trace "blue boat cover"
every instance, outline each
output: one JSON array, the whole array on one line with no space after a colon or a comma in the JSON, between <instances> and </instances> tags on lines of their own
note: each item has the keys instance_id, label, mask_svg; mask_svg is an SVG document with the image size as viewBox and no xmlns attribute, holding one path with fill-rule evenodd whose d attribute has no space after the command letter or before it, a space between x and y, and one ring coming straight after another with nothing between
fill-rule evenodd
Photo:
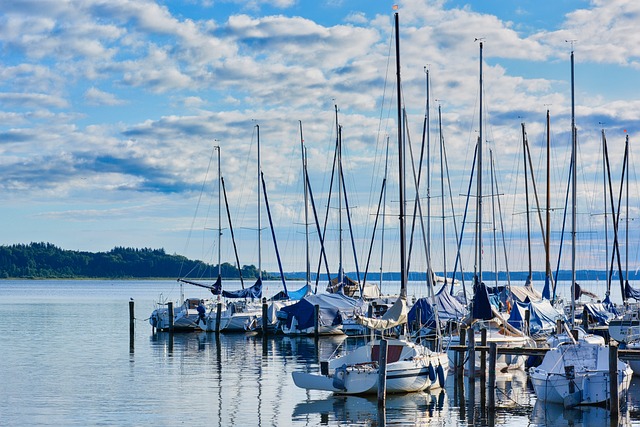
<instances>
[{"instance_id":1,"label":"blue boat cover","mask_svg":"<svg viewBox=\"0 0 640 427\"><path fill-rule=\"evenodd\" d=\"M604 326L608 325L610 321L616 317L616 313L613 312L605 307L605 305L601 303L588 303L584 305L584 309L599 325Z\"/></svg>"},{"instance_id":2,"label":"blue boat cover","mask_svg":"<svg viewBox=\"0 0 640 427\"><path fill-rule=\"evenodd\" d=\"M626 281L625 284L625 295L626 299L631 298L635 299L636 301L640 301L640 290L634 288L630 285L628 281Z\"/></svg>"},{"instance_id":3,"label":"blue boat cover","mask_svg":"<svg viewBox=\"0 0 640 427\"><path fill-rule=\"evenodd\" d=\"M484 320L491 320L494 316L491 307L491 303L489 297L489 293L487 287L484 283L478 283L477 275L474 279L474 296L472 302L472 315L473 319Z\"/></svg>"},{"instance_id":4,"label":"blue boat cover","mask_svg":"<svg viewBox=\"0 0 640 427\"><path fill-rule=\"evenodd\" d=\"M450 320L459 320L465 317L467 313L467 308L448 292L448 284L445 284L434 297L439 319L441 323L445 323ZM431 298L420 298L415 303L410 310L408 314L408 323L411 324L416 321L418 310L420 310L420 324L431 328L435 328L435 319L433 307L431 303Z\"/></svg>"},{"instance_id":5,"label":"blue boat cover","mask_svg":"<svg viewBox=\"0 0 640 427\"><path fill-rule=\"evenodd\" d=\"M262 281L259 277L256 282L252 287L235 291L228 291L222 290L222 296L226 298L245 298L260 299L262 296Z\"/></svg>"},{"instance_id":6,"label":"blue boat cover","mask_svg":"<svg viewBox=\"0 0 640 427\"><path fill-rule=\"evenodd\" d=\"M540 301L531 301L526 303L518 302L512 307L508 321L509 324L520 330L524 328L525 311L529 310L530 315L529 332L531 335L535 335L553 332L556 326L556 320L564 318L563 314L558 311L550 304L549 300L544 299Z\"/></svg>"},{"instance_id":7,"label":"blue boat cover","mask_svg":"<svg viewBox=\"0 0 640 427\"><path fill-rule=\"evenodd\" d=\"M278 293L269 299L272 301L297 300L302 299L307 294L311 293L311 286L308 284L295 291L291 291L287 292L283 290Z\"/></svg>"},{"instance_id":8,"label":"blue boat cover","mask_svg":"<svg viewBox=\"0 0 640 427\"><path fill-rule=\"evenodd\" d=\"M304 329L313 327L315 322L314 315L314 306L319 305L319 321L321 326L332 326L340 324L342 321L341 313L352 313L356 311L362 311L363 303L359 300L351 298L339 293L335 294L311 294L307 295L294 304L282 308L281 311L287 313L286 327L290 327L294 316L297 320L298 324L298 329Z\"/></svg>"}]
</instances>

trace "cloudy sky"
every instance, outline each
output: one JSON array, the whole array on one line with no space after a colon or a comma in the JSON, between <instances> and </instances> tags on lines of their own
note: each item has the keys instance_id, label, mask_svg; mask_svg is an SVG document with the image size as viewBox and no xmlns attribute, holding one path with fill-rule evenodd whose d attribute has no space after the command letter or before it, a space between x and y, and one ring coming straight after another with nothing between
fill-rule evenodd
<instances>
[{"instance_id":1,"label":"cloudy sky","mask_svg":"<svg viewBox=\"0 0 640 427\"><path fill-rule=\"evenodd\" d=\"M71 250L107 251L115 246L161 248L171 253L217 262L218 207L216 146L220 146L221 163L241 264L257 264L257 124L260 131L261 160L284 271L304 270L304 213L299 125L302 121L310 178L318 212L324 222L336 137L336 105L343 138L343 165L359 268L365 268L384 171L386 140L390 140L385 218L385 270L397 270L397 155L395 66L392 1L365 0L186 0L174 1L122 0L20 1L0 2L0 125L1 245L44 241ZM617 204L625 136L631 141L631 181L635 183L634 146L640 123L640 32L637 27L640 5L636 0L557 0L553 2L450 1L400 0L399 4L403 96L414 157L420 154L424 116L430 116L431 228L434 269L443 270L442 216L445 224L447 269L451 271L455 252L454 223L460 230L479 123L479 41L483 40L483 122L485 194L501 194L484 200L484 268L494 268L493 253L509 253L509 269L526 269L524 176L521 122L525 124L541 205L545 204L545 111L551 115L552 262L557 258L570 155L570 51L575 49L575 99L579 146L578 233L581 268L604 268L604 204L601 130L607 133L614 196ZM332 270L337 268L337 200L333 199L327 227L327 249ZM277 270L264 202L262 208L263 268ZM234 262L226 214L223 210L222 261ZM532 224L535 270L543 269L540 225ZM440 173L440 133L443 137L449 175L442 198ZM422 236L416 232L414 269L424 268ZM632 184L630 220L638 216L638 189ZM380 239L377 239L369 270L380 270ZM345 238L345 269L355 270L350 242ZM463 248L473 246L473 223L467 221ZM313 266L317 265L318 235L311 233ZM423 215L427 215L426 188L422 186ZM426 111L426 69L429 76L429 107ZM473 269L469 253L463 263L465 270ZM494 162L494 181L490 180L490 154ZM637 253L630 253L630 262L635 270ZM504 269L504 255L499 256L498 268Z\"/></svg>"}]
</instances>

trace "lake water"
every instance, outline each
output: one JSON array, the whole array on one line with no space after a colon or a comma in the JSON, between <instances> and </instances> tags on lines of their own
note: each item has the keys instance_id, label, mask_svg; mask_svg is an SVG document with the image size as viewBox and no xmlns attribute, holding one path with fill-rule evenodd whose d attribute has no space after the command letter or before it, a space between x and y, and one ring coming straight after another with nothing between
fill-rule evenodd
<instances>
[{"instance_id":1,"label":"lake water","mask_svg":"<svg viewBox=\"0 0 640 427\"><path fill-rule=\"evenodd\" d=\"M608 412L595 408L566 411L561 408L538 405L524 373L498 379L496 413L488 413L486 405L486 385L476 380L473 388L466 379L461 388L450 374L443 392L388 396L385 412L378 412L375 398L340 397L324 392L309 392L296 388L290 375L295 370L318 370L318 358L359 345L358 339L321 338L317 344L310 338L269 337L202 333L175 334L172 341L167 333L153 334L147 319L160 295L175 301L180 295L176 281L20 281L2 280L0 284L0 318L4 320L0 344L0 425L112 426L180 425L201 426L385 426L437 425L442 426L490 425L508 426L601 425L608 424ZM634 379L622 415L623 425L640 425L640 381ZM136 326L133 349L129 346L129 298L135 301ZM186 296L208 297L206 289L185 287ZM270 293L277 293L278 283L271 283Z\"/></svg>"}]
</instances>

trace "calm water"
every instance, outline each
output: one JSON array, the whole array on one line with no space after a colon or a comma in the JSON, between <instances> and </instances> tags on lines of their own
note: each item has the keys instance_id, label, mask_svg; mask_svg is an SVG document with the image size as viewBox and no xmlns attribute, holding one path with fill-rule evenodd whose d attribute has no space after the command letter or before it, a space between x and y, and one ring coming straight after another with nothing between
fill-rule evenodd
<instances>
[{"instance_id":1,"label":"calm water","mask_svg":"<svg viewBox=\"0 0 640 427\"><path fill-rule=\"evenodd\" d=\"M608 419L607 411L596 408L568 411L559 408L537 405L524 373L499 380L497 396L498 407L493 415L486 410L486 386L477 380L473 388L466 380L461 388L450 374L445 391L432 394L422 393L388 397L385 413L378 413L375 398L339 397L323 392L307 392L295 387L290 373L297 370L317 370L319 357L326 357L338 347L347 349L359 344L355 339L321 339L316 347L314 339L254 336L196 333L175 335L172 342L167 334L152 335L147 319L160 295L175 300L180 294L175 281L0 281L0 318L4 319L0 349L0 425L93 425L126 426L165 425L251 426L436 425L440 426L495 425L505 426L604 425ZM623 409L623 424L640 426L640 381L633 380L628 403ZM131 297L135 300L136 326L134 348L130 348L128 302ZM184 289L188 296L207 297L206 290L191 287Z\"/></svg>"}]
</instances>

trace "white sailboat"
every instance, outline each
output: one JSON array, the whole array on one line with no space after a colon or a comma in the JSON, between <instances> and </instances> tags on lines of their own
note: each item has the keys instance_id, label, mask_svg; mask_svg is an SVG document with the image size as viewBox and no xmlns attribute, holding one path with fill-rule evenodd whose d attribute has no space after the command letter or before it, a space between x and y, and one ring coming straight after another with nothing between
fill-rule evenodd
<instances>
[{"instance_id":1,"label":"white sailboat","mask_svg":"<svg viewBox=\"0 0 640 427\"><path fill-rule=\"evenodd\" d=\"M533 387L538 399L543 402L559 403L567 407L604 403L610 399L609 350L608 346L581 340L572 340L557 346L546 353L541 364L530 370L530 376ZM575 121L574 88L574 54L573 49L571 53L572 145L572 252L571 260L572 274L572 283L571 320L573 325L575 317L576 251L577 155L577 139ZM618 391L621 395L628 390L633 372L628 364L618 359L617 364Z\"/></svg>"},{"instance_id":2,"label":"white sailboat","mask_svg":"<svg viewBox=\"0 0 640 427\"><path fill-rule=\"evenodd\" d=\"M401 326L404 332L399 339L387 339L387 356L385 369L386 393L398 393L415 392L444 386L448 369L448 358L446 353L432 351L420 344L415 343L403 337L406 327L407 312L406 301L406 291L407 277L406 264L404 198L404 183L401 178L399 187L400 225L400 254L401 288L400 296L392 307L379 320L357 316L358 323L371 329L381 331ZM292 372L293 380L298 387L310 390L324 390L342 394L359 394L376 393L379 388L380 367L379 362L381 339L375 339L351 352L339 357L321 362L321 369L320 373ZM399 166L400 176L404 176L400 70L398 13L395 18L397 84L398 104L398 128Z\"/></svg>"}]
</instances>

